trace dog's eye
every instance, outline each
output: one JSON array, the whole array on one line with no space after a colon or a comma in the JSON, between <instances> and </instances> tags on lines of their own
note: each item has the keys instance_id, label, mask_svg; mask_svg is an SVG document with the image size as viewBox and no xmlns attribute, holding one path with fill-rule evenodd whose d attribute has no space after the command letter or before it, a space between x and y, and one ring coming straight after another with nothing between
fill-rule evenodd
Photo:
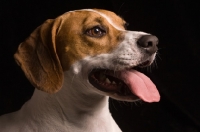
<instances>
[{"instance_id":1,"label":"dog's eye","mask_svg":"<svg viewBox=\"0 0 200 132\"><path fill-rule=\"evenodd\" d=\"M105 35L106 31L101 28L97 26L95 27L94 27L86 31L86 34L92 37L100 38L101 37Z\"/></svg>"}]
</instances>

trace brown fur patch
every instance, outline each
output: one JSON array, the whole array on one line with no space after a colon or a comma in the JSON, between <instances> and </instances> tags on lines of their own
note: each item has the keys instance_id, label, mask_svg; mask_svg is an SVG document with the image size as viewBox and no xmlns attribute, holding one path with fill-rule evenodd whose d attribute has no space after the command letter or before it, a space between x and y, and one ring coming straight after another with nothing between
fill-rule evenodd
<instances>
[{"instance_id":1,"label":"brown fur patch","mask_svg":"<svg viewBox=\"0 0 200 132\"><path fill-rule=\"evenodd\" d=\"M56 41L57 51L60 58L61 63L64 70L68 70L73 63L78 60L82 59L87 56L92 56L105 53L109 53L110 52L119 44L123 37L123 32L118 30L111 25L105 18L98 14L94 12L82 11L78 11L74 12L68 13L60 17L61 20L62 18L62 24L58 33L56 37ZM86 30L93 27L98 25L106 28L106 33L103 37L97 38L92 37L85 34ZM112 19L113 22L118 26L123 29L125 28L123 26L125 22L122 19L112 12L107 11L103 10L96 10L105 14Z\"/></svg>"},{"instance_id":2,"label":"brown fur patch","mask_svg":"<svg viewBox=\"0 0 200 132\"><path fill-rule=\"evenodd\" d=\"M118 30L111 25L106 19L97 13L80 10L79 11L71 12L64 14L53 20L48 20L34 31L24 42L20 44L18 50L15 54L15 58L17 62L21 67L29 81L37 88L43 91L50 93L54 93L60 90L62 86L63 80L63 71L68 70L73 63L87 56L94 56L99 54L108 53L110 52L119 44L123 37L123 32ZM106 33L104 36L97 38L86 35L85 32L88 29L98 25L98 26L102 26L106 29ZM110 17L115 24L119 27L123 29L124 21L119 17L113 13L108 11L102 10L96 10L103 13Z\"/></svg>"}]
</instances>

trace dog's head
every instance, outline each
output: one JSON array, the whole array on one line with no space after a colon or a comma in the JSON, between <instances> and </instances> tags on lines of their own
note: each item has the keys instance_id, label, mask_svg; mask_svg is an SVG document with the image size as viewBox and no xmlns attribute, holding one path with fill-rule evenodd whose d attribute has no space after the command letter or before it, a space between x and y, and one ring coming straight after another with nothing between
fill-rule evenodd
<instances>
[{"instance_id":1,"label":"dog's head","mask_svg":"<svg viewBox=\"0 0 200 132\"><path fill-rule=\"evenodd\" d=\"M107 95L113 98L121 100L132 101L139 98L149 102L158 101L160 97L154 84L143 74L133 69L136 67L145 67L150 65L154 60L156 53L158 40L155 36L142 32L127 31L125 28L126 22L114 13L109 11L96 9L84 9L82 10L71 11L62 15L55 19L48 20L34 31L25 42L21 43L15 55L16 60L23 70L26 76L35 87L45 92L52 93L59 91L63 84L64 72L69 72L69 71L78 77L84 85L85 87L103 95Z\"/></svg>"}]
</instances>

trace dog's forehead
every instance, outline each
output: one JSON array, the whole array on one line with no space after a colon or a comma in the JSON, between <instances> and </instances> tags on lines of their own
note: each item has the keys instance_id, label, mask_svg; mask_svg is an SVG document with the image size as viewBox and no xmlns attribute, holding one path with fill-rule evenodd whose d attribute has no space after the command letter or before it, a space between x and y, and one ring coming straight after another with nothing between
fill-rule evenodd
<instances>
[{"instance_id":1,"label":"dog's forehead","mask_svg":"<svg viewBox=\"0 0 200 132\"><path fill-rule=\"evenodd\" d=\"M126 22L120 17L113 12L105 10L99 9L80 9L82 10L77 10L66 12L68 13L77 12L81 12L87 14L91 16L93 15L97 15L97 14L108 21L109 23L110 24L115 28L118 30L120 30L124 31L124 25Z\"/></svg>"}]
</instances>

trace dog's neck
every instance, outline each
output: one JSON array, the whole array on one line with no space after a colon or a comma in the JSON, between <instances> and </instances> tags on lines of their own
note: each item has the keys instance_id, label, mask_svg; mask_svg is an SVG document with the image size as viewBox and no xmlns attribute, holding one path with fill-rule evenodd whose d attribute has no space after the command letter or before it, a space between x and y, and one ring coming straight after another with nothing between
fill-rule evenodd
<instances>
[{"instance_id":1,"label":"dog's neck","mask_svg":"<svg viewBox=\"0 0 200 132\"><path fill-rule=\"evenodd\" d=\"M101 120L107 120L104 118L111 118L110 113L108 107L108 98L107 96L103 96L93 92L88 92L91 91L87 89L86 90L84 85L80 84L81 81L74 78L72 81L72 76L70 76L66 73L64 79L65 77L64 83L62 89L58 92L54 94L50 94L40 91L36 89L31 99L28 103L24 105L24 109L29 110L30 114L31 115L35 115L34 113L40 114L38 115L41 119L43 115L45 119L46 117L51 119L52 115L54 119L57 119L64 122L65 121L69 122L73 124L78 124L81 126L86 125L83 123L90 121L95 122L100 119Z\"/></svg>"}]
</instances>

